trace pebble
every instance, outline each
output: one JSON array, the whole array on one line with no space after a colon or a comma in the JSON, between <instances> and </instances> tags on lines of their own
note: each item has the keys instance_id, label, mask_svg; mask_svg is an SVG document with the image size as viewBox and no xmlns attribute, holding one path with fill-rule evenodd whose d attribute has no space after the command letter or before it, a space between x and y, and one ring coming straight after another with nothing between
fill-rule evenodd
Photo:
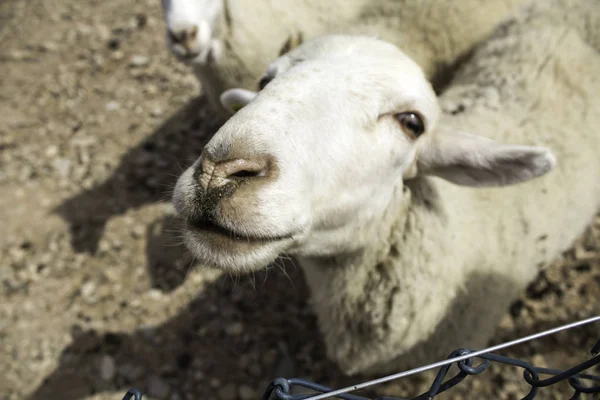
<instances>
[{"instance_id":1,"label":"pebble","mask_svg":"<svg viewBox=\"0 0 600 400\"><path fill-rule=\"evenodd\" d=\"M51 158L57 155L58 153L58 147L53 145L51 146L50 146L46 149L45 154L46 156Z\"/></svg>"},{"instance_id":2,"label":"pebble","mask_svg":"<svg viewBox=\"0 0 600 400\"><path fill-rule=\"evenodd\" d=\"M153 117L157 117L161 116L164 112L164 111L161 106L156 106L151 109L150 114Z\"/></svg>"},{"instance_id":3,"label":"pebble","mask_svg":"<svg viewBox=\"0 0 600 400\"><path fill-rule=\"evenodd\" d=\"M145 66L150 62L149 57L142 55L137 54L130 57L130 65L134 67L141 67Z\"/></svg>"},{"instance_id":4,"label":"pebble","mask_svg":"<svg viewBox=\"0 0 600 400\"><path fill-rule=\"evenodd\" d=\"M242 323L238 322L234 322L226 327L225 330L226 334L230 336L237 336L241 335L244 331L244 327Z\"/></svg>"},{"instance_id":5,"label":"pebble","mask_svg":"<svg viewBox=\"0 0 600 400\"><path fill-rule=\"evenodd\" d=\"M90 300L93 298L94 293L96 289L96 283L92 281L87 281L81 288L81 294L85 299Z\"/></svg>"},{"instance_id":6,"label":"pebble","mask_svg":"<svg viewBox=\"0 0 600 400\"><path fill-rule=\"evenodd\" d=\"M28 52L23 50L14 50L9 53L9 58L14 61L21 61L28 60L32 59L32 55Z\"/></svg>"},{"instance_id":7,"label":"pebble","mask_svg":"<svg viewBox=\"0 0 600 400\"><path fill-rule=\"evenodd\" d=\"M249 369L248 367L248 371L252 376L256 377L260 377L263 373L263 370L261 366L257 363L250 365Z\"/></svg>"},{"instance_id":8,"label":"pebble","mask_svg":"<svg viewBox=\"0 0 600 400\"><path fill-rule=\"evenodd\" d=\"M47 42L43 42L40 47L43 51L49 52L53 52L57 50L58 49L58 45L56 43L49 41L45 41Z\"/></svg>"},{"instance_id":9,"label":"pebble","mask_svg":"<svg viewBox=\"0 0 600 400\"><path fill-rule=\"evenodd\" d=\"M543 354L536 354L532 356L531 362L534 366L539 367L546 368L548 367L547 362Z\"/></svg>"},{"instance_id":10,"label":"pebble","mask_svg":"<svg viewBox=\"0 0 600 400\"><path fill-rule=\"evenodd\" d=\"M149 378L148 387L148 394L153 397L160 399L166 399L169 394L170 390L170 385L161 378L157 376L153 376Z\"/></svg>"},{"instance_id":11,"label":"pebble","mask_svg":"<svg viewBox=\"0 0 600 400\"><path fill-rule=\"evenodd\" d=\"M107 41L110 36L111 32L108 26L104 25L99 25L96 27L99 38L103 41Z\"/></svg>"},{"instance_id":12,"label":"pebble","mask_svg":"<svg viewBox=\"0 0 600 400\"><path fill-rule=\"evenodd\" d=\"M156 289L152 289L148 291L148 297L153 300L159 300L164 298L164 296L162 292L160 290Z\"/></svg>"},{"instance_id":13,"label":"pebble","mask_svg":"<svg viewBox=\"0 0 600 400\"><path fill-rule=\"evenodd\" d=\"M153 84L148 84L145 88L145 92L150 95L153 95L158 93L159 91L159 89L157 85Z\"/></svg>"},{"instance_id":14,"label":"pebble","mask_svg":"<svg viewBox=\"0 0 600 400\"><path fill-rule=\"evenodd\" d=\"M116 370L116 366L115 361L113 357L108 355L102 357L100 364L100 375L102 379L107 381L112 380L115 376Z\"/></svg>"},{"instance_id":15,"label":"pebble","mask_svg":"<svg viewBox=\"0 0 600 400\"><path fill-rule=\"evenodd\" d=\"M238 393L241 400L255 400L259 397L258 396L257 392L251 387L247 385L241 385L238 389Z\"/></svg>"},{"instance_id":16,"label":"pebble","mask_svg":"<svg viewBox=\"0 0 600 400\"><path fill-rule=\"evenodd\" d=\"M118 367L119 376L120 375L131 381L134 381L138 379L143 375L144 371L142 367L130 364L123 364Z\"/></svg>"},{"instance_id":17,"label":"pebble","mask_svg":"<svg viewBox=\"0 0 600 400\"><path fill-rule=\"evenodd\" d=\"M57 174L60 179L63 180L69 177L69 175L71 168L71 164L72 164L70 160L65 158L56 158L52 163L53 167Z\"/></svg>"},{"instance_id":18,"label":"pebble","mask_svg":"<svg viewBox=\"0 0 600 400\"><path fill-rule=\"evenodd\" d=\"M107 103L106 102L105 107L106 111L115 111L121 108L121 104L115 101L111 101Z\"/></svg>"},{"instance_id":19,"label":"pebble","mask_svg":"<svg viewBox=\"0 0 600 400\"><path fill-rule=\"evenodd\" d=\"M124 57L125 56L123 52L119 50L115 51L113 51L110 56L111 58L112 59L116 61L122 60Z\"/></svg>"},{"instance_id":20,"label":"pebble","mask_svg":"<svg viewBox=\"0 0 600 400\"><path fill-rule=\"evenodd\" d=\"M218 391L218 395L221 400L235 400L237 396L237 390L234 384L227 384L219 389Z\"/></svg>"},{"instance_id":21,"label":"pebble","mask_svg":"<svg viewBox=\"0 0 600 400\"><path fill-rule=\"evenodd\" d=\"M132 237L136 238L140 238L143 237L146 231L146 229L144 225L139 224L134 226L131 232Z\"/></svg>"}]
</instances>

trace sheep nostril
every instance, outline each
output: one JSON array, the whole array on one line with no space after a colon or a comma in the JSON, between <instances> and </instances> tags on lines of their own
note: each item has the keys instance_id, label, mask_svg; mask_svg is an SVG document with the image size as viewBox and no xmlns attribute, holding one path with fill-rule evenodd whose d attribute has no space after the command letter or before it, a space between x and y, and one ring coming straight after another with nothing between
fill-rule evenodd
<instances>
[{"instance_id":1,"label":"sheep nostril","mask_svg":"<svg viewBox=\"0 0 600 400\"><path fill-rule=\"evenodd\" d=\"M183 43L183 44L194 41L198 33L198 28L197 24L192 26L184 29L179 29L175 30L168 28L167 29L168 34L170 38L173 43Z\"/></svg>"},{"instance_id":2,"label":"sheep nostril","mask_svg":"<svg viewBox=\"0 0 600 400\"><path fill-rule=\"evenodd\" d=\"M201 165L196 170L194 174L195 179L206 189L212 189L223 186L233 181L246 181L255 179L261 177L268 177L270 173L270 164L267 159L261 160L236 159L217 162L216 163L206 157L202 157Z\"/></svg>"},{"instance_id":3,"label":"sheep nostril","mask_svg":"<svg viewBox=\"0 0 600 400\"><path fill-rule=\"evenodd\" d=\"M254 177L261 176L262 172L261 171L251 170L241 170L231 174L229 177L242 178L249 178Z\"/></svg>"},{"instance_id":4,"label":"sheep nostril","mask_svg":"<svg viewBox=\"0 0 600 400\"><path fill-rule=\"evenodd\" d=\"M217 171L222 177L230 179L245 179L257 177L266 175L267 163L243 159L236 159L219 164L216 168Z\"/></svg>"},{"instance_id":5,"label":"sheep nostril","mask_svg":"<svg viewBox=\"0 0 600 400\"><path fill-rule=\"evenodd\" d=\"M178 43L182 42L185 38L185 32L174 32L173 30L169 29L168 28L168 33L170 40L174 43Z\"/></svg>"}]
</instances>

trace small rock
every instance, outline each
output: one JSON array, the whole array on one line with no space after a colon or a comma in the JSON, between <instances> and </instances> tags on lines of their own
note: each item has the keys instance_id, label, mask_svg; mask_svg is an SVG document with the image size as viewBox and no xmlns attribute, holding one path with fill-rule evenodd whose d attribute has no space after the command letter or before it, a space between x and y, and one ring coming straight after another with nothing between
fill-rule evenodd
<instances>
[{"instance_id":1,"label":"small rock","mask_svg":"<svg viewBox=\"0 0 600 400\"><path fill-rule=\"evenodd\" d=\"M109 242L106 240L101 240L98 245L98 249L100 253L105 253L111 250L111 246Z\"/></svg>"},{"instance_id":2,"label":"small rock","mask_svg":"<svg viewBox=\"0 0 600 400\"><path fill-rule=\"evenodd\" d=\"M87 281L81 288L81 295L88 300L92 298L96 289L96 284L92 281Z\"/></svg>"},{"instance_id":3,"label":"small rock","mask_svg":"<svg viewBox=\"0 0 600 400\"><path fill-rule=\"evenodd\" d=\"M44 42L40 45L40 49L47 52L53 52L57 50L58 48L57 44L53 42L47 41L45 42Z\"/></svg>"},{"instance_id":4,"label":"small rock","mask_svg":"<svg viewBox=\"0 0 600 400\"><path fill-rule=\"evenodd\" d=\"M533 356L531 362L534 366L543 368L547 367L547 363L544 356L541 354L537 354Z\"/></svg>"},{"instance_id":5,"label":"small rock","mask_svg":"<svg viewBox=\"0 0 600 400\"><path fill-rule=\"evenodd\" d=\"M53 161L53 167L59 177L59 178L63 180L68 178L71 168L71 162L69 159L63 158L58 158Z\"/></svg>"},{"instance_id":6,"label":"small rock","mask_svg":"<svg viewBox=\"0 0 600 400\"><path fill-rule=\"evenodd\" d=\"M110 111L109 112L118 110L121 107L119 103L115 101L111 101L107 103L106 103L105 107L106 111Z\"/></svg>"},{"instance_id":7,"label":"small rock","mask_svg":"<svg viewBox=\"0 0 600 400\"><path fill-rule=\"evenodd\" d=\"M273 365L276 362L278 354L276 350L272 349L270 349L263 354L262 361L264 365L269 366Z\"/></svg>"},{"instance_id":8,"label":"small rock","mask_svg":"<svg viewBox=\"0 0 600 400\"><path fill-rule=\"evenodd\" d=\"M100 364L100 375L103 380L109 381L113 379L115 375L116 371L116 367L114 358L108 355L102 357Z\"/></svg>"},{"instance_id":9,"label":"small rock","mask_svg":"<svg viewBox=\"0 0 600 400\"><path fill-rule=\"evenodd\" d=\"M163 298L164 297L162 292L160 290L156 289L151 289L150 291L149 289L148 296L153 300L158 300Z\"/></svg>"},{"instance_id":10,"label":"small rock","mask_svg":"<svg viewBox=\"0 0 600 400\"><path fill-rule=\"evenodd\" d=\"M154 376L149 379L148 388L148 394L153 397L161 399L165 399L169 395L170 389L169 384L158 376Z\"/></svg>"},{"instance_id":11,"label":"small rock","mask_svg":"<svg viewBox=\"0 0 600 400\"><path fill-rule=\"evenodd\" d=\"M134 381L138 379L143 375L144 371L142 367L134 365L129 364L119 365L118 370L119 374L127 379L131 381Z\"/></svg>"},{"instance_id":12,"label":"small rock","mask_svg":"<svg viewBox=\"0 0 600 400\"><path fill-rule=\"evenodd\" d=\"M226 334L230 336L238 336L242 334L244 330L244 328L243 324L239 322L235 322L227 326L225 329Z\"/></svg>"},{"instance_id":13,"label":"small rock","mask_svg":"<svg viewBox=\"0 0 600 400\"><path fill-rule=\"evenodd\" d=\"M31 53L21 50L14 50L9 53L9 58L14 61L21 61L28 60L32 59Z\"/></svg>"},{"instance_id":14,"label":"small rock","mask_svg":"<svg viewBox=\"0 0 600 400\"><path fill-rule=\"evenodd\" d=\"M121 60L124 58L124 53L121 51L117 50L117 51L112 52L111 57L110 55L111 59L112 59L116 61Z\"/></svg>"},{"instance_id":15,"label":"small rock","mask_svg":"<svg viewBox=\"0 0 600 400\"><path fill-rule=\"evenodd\" d=\"M237 391L235 385L231 384L228 384L219 389L218 394L220 399L223 400L235 400L237 396Z\"/></svg>"},{"instance_id":16,"label":"small rock","mask_svg":"<svg viewBox=\"0 0 600 400\"><path fill-rule=\"evenodd\" d=\"M206 377L205 374L201 371L196 371L193 376L194 380L198 382L202 382L204 381Z\"/></svg>"},{"instance_id":17,"label":"small rock","mask_svg":"<svg viewBox=\"0 0 600 400\"><path fill-rule=\"evenodd\" d=\"M109 28L105 25L98 25L96 28L99 36L101 40L107 40L110 36L111 32Z\"/></svg>"},{"instance_id":18,"label":"small rock","mask_svg":"<svg viewBox=\"0 0 600 400\"><path fill-rule=\"evenodd\" d=\"M143 237L146 231L146 228L142 225L139 224L134 226L131 232L131 235L135 238L139 238Z\"/></svg>"},{"instance_id":19,"label":"small rock","mask_svg":"<svg viewBox=\"0 0 600 400\"><path fill-rule=\"evenodd\" d=\"M104 65L105 64L103 56L99 54L95 54L92 58L93 61L95 65L100 67Z\"/></svg>"},{"instance_id":20,"label":"small rock","mask_svg":"<svg viewBox=\"0 0 600 400\"><path fill-rule=\"evenodd\" d=\"M145 92L150 95L153 95L158 93L159 91L158 86L154 84L148 84L145 88Z\"/></svg>"},{"instance_id":21,"label":"small rock","mask_svg":"<svg viewBox=\"0 0 600 400\"><path fill-rule=\"evenodd\" d=\"M247 385L241 385L238 389L238 393L241 400L255 400L259 398L256 391L251 387Z\"/></svg>"},{"instance_id":22,"label":"small rock","mask_svg":"<svg viewBox=\"0 0 600 400\"><path fill-rule=\"evenodd\" d=\"M58 147L53 145L51 145L46 149L45 154L48 157L53 157L57 155L58 153Z\"/></svg>"},{"instance_id":23,"label":"small rock","mask_svg":"<svg viewBox=\"0 0 600 400\"><path fill-rule=\"evenodd\" d=\"M78 28L78 32L83 36L85 36L89 35L92 31L92 27L88 25L84 24L80 24Z\"/></svg>"},{"instance_id":24,"label":"small rock","mask_svg":"<svg viewBox=\"0 0 600 400\"><path fill-rule=\"evenodd\" d=\"M158 117L162 115L164 111L163 110L160 106L154 106L150 112L150 115L153 117Z\"/></svg>"},{"instance_id":25,"label":"small rock","mask_svg":"<svg viewBox=\"0 0 600 400\"><path fill-rule=\"evenodd\" d=\"M134 67L141 67L145 66L150 62L149 57L148 57L144 55L138 55L133 55L130 59L130 65Z\"/></svg>"},{"instance_id":26,"label":"small rock","mask_svg":"<svg viewBox=\"0 0 600 400\"><path fill-rule=\"evenodd\" d=\"M252 376L256 377L258 377L262 376L263 372L262 367L257 363L250 365L249 369L248 367L248 371Z\"/></svg>"},{"instance_id":27,"label":"small rock","mask_svg":"<svg viewBox=\"0 0 600 400\"><path fill-rule=\"evenodd\" d=\"M240 356L238 360L238 365L239 365L241 369L246 370L248 369L252 362L252 361L249 356L250 355L244 354Z\"/></svg>"}]
</instances>

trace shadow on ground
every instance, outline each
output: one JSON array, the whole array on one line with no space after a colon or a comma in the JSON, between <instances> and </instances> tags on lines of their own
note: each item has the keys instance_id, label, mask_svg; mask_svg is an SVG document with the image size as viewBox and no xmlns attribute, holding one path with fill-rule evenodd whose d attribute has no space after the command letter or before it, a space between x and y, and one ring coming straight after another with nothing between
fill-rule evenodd
<instances>
[{"instance_id":1,"label":"shadow on ground","mask_svg":"<svg viewBox=\"0 0 600 400\"><path fill-rule=\"evenodd\" d=\"M105 182L70 198L53 211L67 221L70 227L72 238L72 245L75 251L95 253L107 221L114 216L122 214L131 209L169 199L172 188L183 168L195 160L200 154L203 148L218 128L219 124L215 118L211 118L205 97L198 97L190 101L136 147L127 152L114 172Z\"/></svg>"},{"instance_id":2,"label":"shadow on ground","mask_svg":"<svg viewBox=\"0 0 600 400\"><path fill-rule=\"evenodd\" d=\"M244 384L261 392L266 381L280 375L287 377L315 373L331 382L339 374L334 366L326 362L319 362L317 367L311 360L325 360L315 320L306 301L307 293L299 270L292 265L286 265L286 275L276 268L256 275L253 283L244 278L238 282L226 275L211 284L181 312L174 318L155 328L141 329L130 334L87 332L73 326L73 343L62 352L59 365L55 370L28 399L33 400L78 400L92 393L116 390L126 392L131 386L139 387L144 393L164 398L162 385L171 388L186 387L185 393L195 393L198 398L218 398L223 387L232 384L236 387ZM102 378L103 361L107 358L114 361L115 371ZM296 361L291 361L290 354L295 355Z\"/></svg>"}]
</instances>

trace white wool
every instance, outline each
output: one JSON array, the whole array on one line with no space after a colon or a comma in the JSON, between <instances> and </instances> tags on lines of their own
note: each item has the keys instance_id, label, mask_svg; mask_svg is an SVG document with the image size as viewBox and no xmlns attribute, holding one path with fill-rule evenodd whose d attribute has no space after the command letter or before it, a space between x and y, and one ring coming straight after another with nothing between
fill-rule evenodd
<instances>
[{"instance_id":1,"label":"white wool","mask_svg":"<svg viewBox=\"0 0 600 400\"><path fill-rule=\"evenodd\" d=\"M492 33L457 70L445 92L437 97L421 68L394 45L367 36L326 36L307 42L272 63L272 79L258 95L239 92L236 101L250 101L213 136L202 156L228 190L211 191L201 183L206 174L199 161L180 178L174 197L175 207L188 222L201 215L230 233L230 237L187 226L185 241L201 262L231 271L249 271L261 268L284 252L296 256L305 273L328 354L346 373L382 373L444 358L455 348L485 346L502 316L537 273L571 245L600 207L600 3L596 0L551 0L533 3ZM259 160L264 170L234 175L218 166L232 161ZM420 116L426 128L421 137L400 123L403 115Z\"/></svg>"}]
</instances>

